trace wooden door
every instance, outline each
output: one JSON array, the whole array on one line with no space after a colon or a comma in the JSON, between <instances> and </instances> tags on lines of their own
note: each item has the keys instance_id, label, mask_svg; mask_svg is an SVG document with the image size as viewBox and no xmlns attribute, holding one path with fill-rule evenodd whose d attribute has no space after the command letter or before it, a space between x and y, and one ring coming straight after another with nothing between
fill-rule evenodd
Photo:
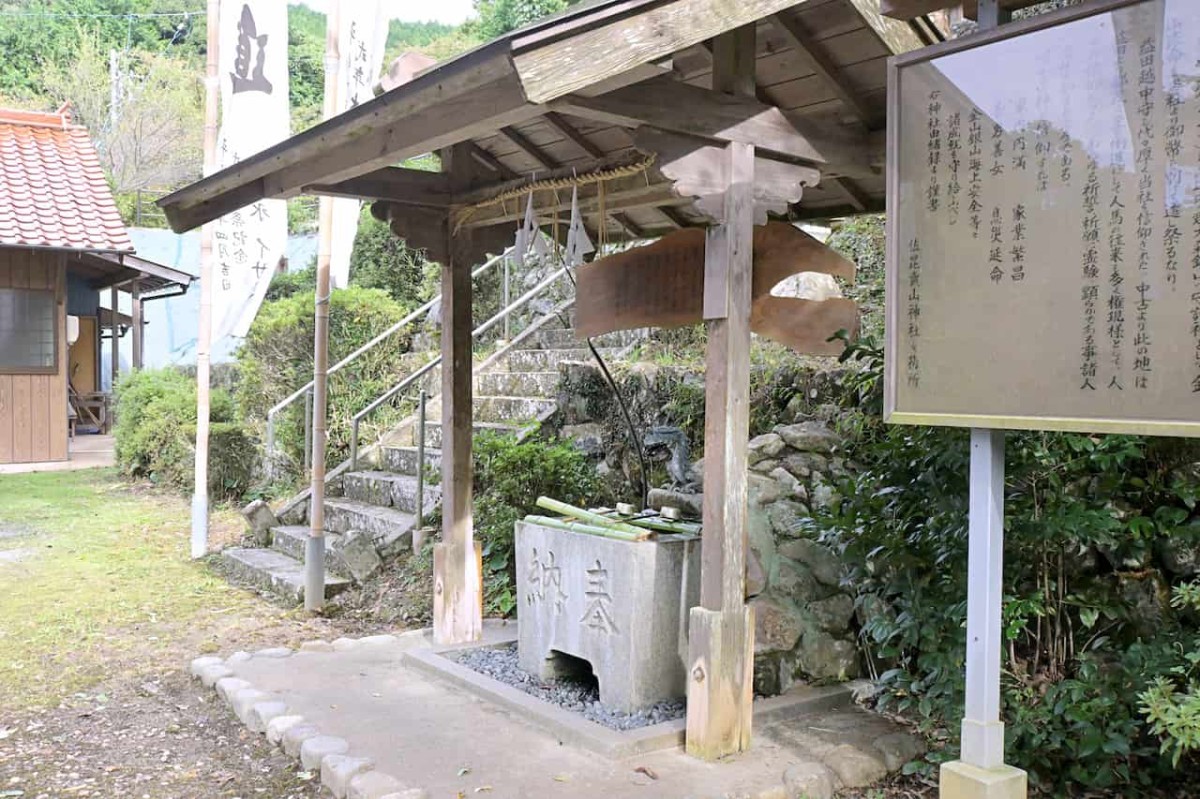
<instances>
[{"instance_id":1,"label":"wooden door","mask_svg":"<svg viewBox=\"0 0 1200 799\"><path fill-rule=\"evenodd\" d=\"M98 347L98 317L79 317L79 337L69 350L69 374L72 386L80 395L99 391L99 368L97 355Z\"/></svg>"}]
</instances>

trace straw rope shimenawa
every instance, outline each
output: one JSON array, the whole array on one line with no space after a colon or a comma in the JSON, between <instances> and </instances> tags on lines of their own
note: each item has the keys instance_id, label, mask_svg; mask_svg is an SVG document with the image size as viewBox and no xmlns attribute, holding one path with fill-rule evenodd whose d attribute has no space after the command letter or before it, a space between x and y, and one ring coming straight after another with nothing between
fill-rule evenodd
<instances>
[{"instance_id":1,"label":"straw rope shimenawa","mask_svg":"<svg viewBox=\"0 0 1200 799\"><path fill-rule=\"evenodd\" d=\"M479 210L519 199L529 194L544 191L556 191L563 189L595 184L600 184L602 198L605 182L646 172L654 163L657 158L653 155L647 155L638 161L625 165L568 176L539 180L504 191L490 198L459 209L455 212L454 232L458 232L465 223Z\"/></svg>"}]
</instances>

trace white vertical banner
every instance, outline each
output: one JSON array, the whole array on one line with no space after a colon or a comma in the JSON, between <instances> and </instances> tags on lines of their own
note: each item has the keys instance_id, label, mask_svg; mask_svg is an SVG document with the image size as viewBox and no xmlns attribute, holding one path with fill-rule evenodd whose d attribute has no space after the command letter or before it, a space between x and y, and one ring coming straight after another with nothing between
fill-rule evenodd
<instances>
[{"instance_id":1,"label":"white vertical banner","mask_svg":"<svg viewBox=\"0 0 1200 799\"><path fill-rule=\"evenodd\" d=\"M388 30L389 21L379 0L355 0L340 4L338 94L336 107L339 113L374 98L373 88L380 74ZM343 288L348 285L351 254L357 230L361 207L360 200L340 198L333 201L333 212L330 275L332 288Z\"/></svg>"},{"instance_id":2,"label":"white vertical banner","mask_svg":"<svg viewBox=\"0 0 1200 799\"><path fill-rule=\"evenodd\" d=\"M218 55L221 104L221 121L217 149L217 169L227 168L289 137L290 129L287 53L288 35L287 5L281 0L222 0L220 14ZM213 296L213 342L230 335L246 336L287 245L287 212L285 200L261 200L218 219L213 236L214 253Z\"/></svg>"}]
</instances>

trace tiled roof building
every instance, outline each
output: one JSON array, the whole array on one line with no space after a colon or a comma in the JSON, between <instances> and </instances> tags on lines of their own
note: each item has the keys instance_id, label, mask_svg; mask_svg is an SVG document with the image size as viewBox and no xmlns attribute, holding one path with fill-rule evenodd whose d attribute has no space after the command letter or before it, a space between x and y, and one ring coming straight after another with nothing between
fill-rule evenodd
<instances>
[{"instance_id":1,"label":"tiled roof building","mask_svg":"<svg viewBox=\"0 0 1200 799\"><path fill-rule=\"evenodd\" d=\"M98 252L131 253L133 247L120 216L87 129L72 123L70 111L65 107L53 113L0 109L0 246L65 249Z\"/></svg>"}]
</instances>

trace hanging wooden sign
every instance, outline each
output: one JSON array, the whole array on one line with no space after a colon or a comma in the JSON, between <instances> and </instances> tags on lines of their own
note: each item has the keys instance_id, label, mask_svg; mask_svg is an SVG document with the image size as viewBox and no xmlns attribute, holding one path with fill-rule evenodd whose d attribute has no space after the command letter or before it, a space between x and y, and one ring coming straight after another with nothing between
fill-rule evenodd
<instances>
[{"instance_id":1,"label":"hanging wooden sign","mask_svg":"<svg viewBox=\"0 0 1200 799\"><path fill-rule=\"evenodd\" d=\"M581 335L589 337L620 330L648 327L678 327L702 322L705 230L689 229L672 233L657 242L593 262L579 269L575 326ZM838 355L844 344L826 340L840 329L857 334L858 316L854 301L838 298L819 301L771 296L770 291L783 279L801 272L818 272L853 280L854 264L794 226L778 221L755 227L751 330L806 354Z\"/></svg>"}]
</instances>

